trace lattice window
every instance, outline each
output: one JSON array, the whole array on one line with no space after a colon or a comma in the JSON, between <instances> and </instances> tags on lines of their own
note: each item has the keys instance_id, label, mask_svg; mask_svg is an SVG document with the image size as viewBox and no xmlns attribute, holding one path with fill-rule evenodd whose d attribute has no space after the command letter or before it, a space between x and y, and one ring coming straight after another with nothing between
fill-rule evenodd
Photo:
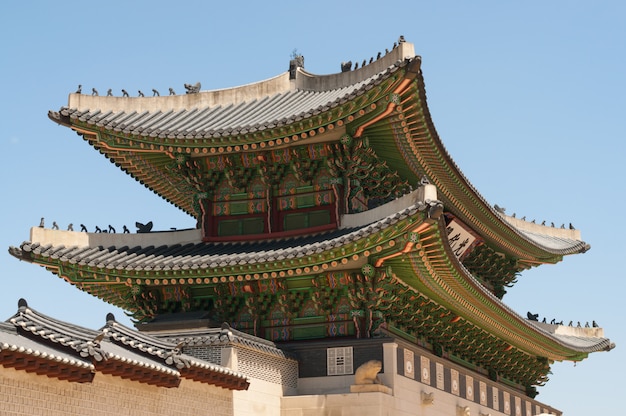
<instances>
[{"instance_id":1,"label":"lattice window","mask_svg":"<svg viewBox=\"0 0 626 416\"><path fill-rule=\"evenodd\" d=\"M340 347L338 348L327 348L327 375L344 375L353 373L353 347Z\"/></svg>"},{"instance_id":2,"label":"lattice window","mask_svg":"<svg viewBox=\"0 0 626 416\"><path fill-rule=\"evenodd\" d=\"M283 218L283 230L287 231L292 230L320 226L330 224L332 221L330 210L326 209L322 210L315 210L298 212L285 214ZM309 195L312 199L315 196Z\"/></svg>"}]
</instances>

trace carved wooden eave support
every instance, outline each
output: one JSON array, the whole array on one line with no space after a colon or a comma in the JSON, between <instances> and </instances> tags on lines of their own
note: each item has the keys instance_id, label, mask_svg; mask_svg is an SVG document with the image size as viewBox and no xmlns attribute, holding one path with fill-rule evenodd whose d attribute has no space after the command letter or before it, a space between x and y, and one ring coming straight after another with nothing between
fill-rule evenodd
<instances>
[{"instance_id":1,"label":"carved wooden eave support","mask_svg":"<svg viewBox=\"0 0 626 416\"><path fill-rule=\"evenodd\" d=\"M436 188L431 185L423 185L422 191L423 189L422 197L425 203L429 204L429 208L427 210L427 215L426 220L407 232L407 241L404 246L398 251L379 258L375 260L374 265L377 268L382 267L385 262L390 259L410 253L420 241L420 234L425 232L431 228L435 224L436 224L443 213L444 208L442 204L436 200L437 194Z\"/></svg>"}]
</instances>

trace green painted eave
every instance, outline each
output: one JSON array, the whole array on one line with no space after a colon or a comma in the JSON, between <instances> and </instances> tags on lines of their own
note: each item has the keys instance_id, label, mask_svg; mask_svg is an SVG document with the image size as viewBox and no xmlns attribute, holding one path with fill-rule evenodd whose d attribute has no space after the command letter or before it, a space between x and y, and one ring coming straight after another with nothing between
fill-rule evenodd
<instances>
[{"instance_id":1,"label":"green painted eave","mask_svg":"<svg viewBox=\"0 0 626 416\"><path fill-rule=\"evenodd\" d=\"M455 314L519 350L531 355L560 361L565 360L577 361L586 358L588 354L569 347L533 327L494 296L468 273L449 250L446 239L441 237L445 232L445 226L440 224L421 236L421 245L404 260L392 259L388 263L397 278Z\"/></svg>"},{"instance_id":2,"label":"green painted eave","mask_svg":"<svg viewBox=\"0 0 626 416\"><path fill-rule=\"evenodd\" d=\"M439 195L447 211L452 213L475 231L491 246L496 250L519 259L524 268L543 263L556 263L562 260L564 254L572 254L539 246L523 236L497 214L465 177L450 156L439 138L431 118L427 105L423 79L420 73L416 80L401 94L401 103L390 116L367 128L364 133L370 145L378 155L396 169L402 178L413 184L419 183L424 177L437 187Z\"/></svg>"},{"instance_id":3,"label":"green painted eave","mask_svg":"<svg viewBox=\"0 0 626 416\"><path fill-rule=\"evenodd\" d=\"M233 155L243 152L255 152L260 154L275 149L297 145L303 146L324 140L325 134L335 138L331 133L344 130L346 125L368 120L384 110L384 105L390 100L390 93L404 77L402 68L374 87L337 106L285 125L242 133L224 134L217 137L187 137L183 135L163 136L140 135L104 128L91 120L83 121L82 117L74 117L55 115L54 121L73 129L113 163L143 185L193 217L197 217L198 213L194 205L198 194L206 191L176 170L171 168L179 157L198 158L217 155Z\"/></svg>"}]
</instances>

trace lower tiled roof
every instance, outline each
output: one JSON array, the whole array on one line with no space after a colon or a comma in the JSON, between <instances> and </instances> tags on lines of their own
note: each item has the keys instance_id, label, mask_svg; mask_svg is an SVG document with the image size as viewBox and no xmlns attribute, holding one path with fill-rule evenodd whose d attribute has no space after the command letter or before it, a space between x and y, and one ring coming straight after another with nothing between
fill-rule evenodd
<instances>
[{"instance_id":1,"label":"lower tiled roof","mask_svg":"<svg viewBox=\"0 0 626 416\"><path fill-rule=\"evenodd\" d=\"M10 254L27 261L31 252L36 256L77 265L110 269L139 271L201 269L262 263L302 257L341 247L376 233L431 206L420 202L366 226L333 230L325 233L270 240L243 242L199 242L193 243L155 246L148 244L140 246L107 247L69 246L35 242L25 242L18 248L10 248Z\"/></svg>"}]
</instances>

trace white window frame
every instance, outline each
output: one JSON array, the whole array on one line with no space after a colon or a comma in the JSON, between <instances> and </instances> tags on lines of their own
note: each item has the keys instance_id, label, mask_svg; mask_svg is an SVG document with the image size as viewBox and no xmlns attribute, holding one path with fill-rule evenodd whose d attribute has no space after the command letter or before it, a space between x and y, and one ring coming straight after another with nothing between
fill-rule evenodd
<instances>
[{"instance_id":1,"label":"white window frame","mask_svg":"<svg viewBox=\"0 0 626 416\"><path fill-rule=\"evenodd\" d=\"M344 375L348 375L353 374L353 347L339 347L335 348L327 348L327 376Z\"/></svg>"}]
</instances>

